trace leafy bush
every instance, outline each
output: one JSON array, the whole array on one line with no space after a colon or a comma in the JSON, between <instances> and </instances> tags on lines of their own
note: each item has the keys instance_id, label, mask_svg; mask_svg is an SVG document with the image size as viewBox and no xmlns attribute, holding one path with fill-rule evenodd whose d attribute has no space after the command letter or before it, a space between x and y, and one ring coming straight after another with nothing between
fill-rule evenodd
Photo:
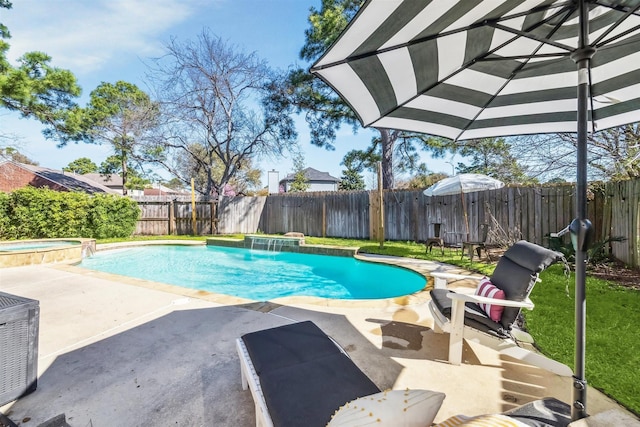
<instances>
[{"instance_id":1,"label":"leafy bush","mask_svg":"<svg viewBox=\"0 0 640 427\"><path fill-rule=\"evenodd\" d=\"M47 189L38 189L31 187L27 187L0 197L0 238L10 239L73 237L91 237L95 238L116 237L127 237L133 233L140 212L136 203L129 199L114 195L90 195L79 192L60 192Z\"/></svg>"},{"instance_id":2,"label":"leafy bush","mask_svg":"<svg viewBox=\"0 0 640 427\"><path fill-rule=\"evenodd\" d=\"M610 236L600 241L593 242L591 246L587 251L587 262L592 265L595 265L599 263L610 261L613 259L609 247L611 242L623 242L627 240L624 236ZM575 250L570 240L548 236L551 249L561 252L569 262L575 262Z\"/></svg>"},{"instance_id":3,"label":"leafy bush","mask_svg":"<svg viewBox=\"0 0 640 427\"><path fill-rule=\"evenodd\" d=\"M28 187L11 193L11 197L9 217L11 225L10 230L13 238L43 238L66 237L77 237L86 236L86 210L89 203L89 196L82 193L66 193L45 189L39 189Z\"/></svg>"},{"instance_id":4,"label":"leafy bush","mask_svg":"<svg viewBox=\"0 0 640 427\"><path fill-rule=\"evenodd\" d=\"M101 239L115 237L126 237L131 235L135 229L137 221L140 215L140 210L136 202L128 198L117 196L100 194L93 197L93 202L88 214L88 220L92 233L91 237Z\"/></svg>"},{"instance_id":5,"label":"leafy bush","mask_svg":"<svg viewBox=\"0 0 640 427\"><path fill-rule=\"evenodd\" d=\"M9 194L0 192L0 238L5 235L8 230L9 224L8 210L9 202Z\"/></svg>"}]
</instances>

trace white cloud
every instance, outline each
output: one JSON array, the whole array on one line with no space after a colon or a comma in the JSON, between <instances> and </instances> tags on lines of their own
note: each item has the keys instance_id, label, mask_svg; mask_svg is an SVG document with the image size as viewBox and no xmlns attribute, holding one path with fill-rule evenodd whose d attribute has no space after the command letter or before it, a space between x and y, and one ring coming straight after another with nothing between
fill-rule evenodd
<instances>
[{"instance_id":1,"label":"white cloud","mask_svg":"<svg viewBox=\"0 0 640 427\"><path fill-rule=\"evenodd\" d=\"M187 20L201 4L201 0L47 0L24 0L14 3L13 9L3 12L2 22L7 25L12 34L9 57L14 60L27 51L36 50L43 51L52 56L55 65L70 69L79 74L97 71L110 62L126 61L136 57L144 58L159 54L162 50L162 44L166 39L166 32L173 27Z\"/></svg>"}]
</instances>

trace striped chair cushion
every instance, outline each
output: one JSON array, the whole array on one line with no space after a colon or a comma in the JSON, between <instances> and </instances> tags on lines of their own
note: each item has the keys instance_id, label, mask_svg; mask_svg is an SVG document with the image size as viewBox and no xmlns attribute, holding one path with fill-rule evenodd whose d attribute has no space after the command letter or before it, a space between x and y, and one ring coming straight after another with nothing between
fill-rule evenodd
<instances>
[{"instance_id":1,"label":"striped chair cushion","mask_svg":"<svg viewBox=\"0 0 640 427\"><path fill-rule=\"evenodd\" d=\"M476 295L495 299L505 299L505 295L504 291L498 288L485 276L479 283L475 293ZM488 304L478 304L494 322L500 322L504 308L503 306Z\"/></svg>"}]
</instances>

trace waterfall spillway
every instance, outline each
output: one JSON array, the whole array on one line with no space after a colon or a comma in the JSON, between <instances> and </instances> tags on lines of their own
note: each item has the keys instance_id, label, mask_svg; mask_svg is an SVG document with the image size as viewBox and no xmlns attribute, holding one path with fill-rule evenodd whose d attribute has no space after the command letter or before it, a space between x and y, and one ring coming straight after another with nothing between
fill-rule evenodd
<instances>
[{"instance_id":1,"label":"waterfall spillway","mask_svg":"<svg viewBox=\"0 0 640 427\"><path fill-rule=\"evenodd\" d=\"M298 237L286 237L260 236L249 235L245 236L244 245L247 248L259 250L264 250L274 252L279 252L283 250L291 251L295 251L300 245L304 245L304 238Z\"/></svg>"}]
</instances>

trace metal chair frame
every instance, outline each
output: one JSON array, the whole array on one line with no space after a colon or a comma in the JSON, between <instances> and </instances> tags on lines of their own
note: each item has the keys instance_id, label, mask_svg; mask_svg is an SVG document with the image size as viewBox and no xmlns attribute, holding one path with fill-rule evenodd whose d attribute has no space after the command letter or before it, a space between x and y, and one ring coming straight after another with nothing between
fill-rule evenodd
<instances>
[{"instance_id":1,"label":"metal chair frame","mask_svg":"<svg viewBox=\"0 0 640 427\"><path fill-rule=\"evenodd\" d=\"M426 242L425 252L431 252L434 245L441 248L442 255L444 255L444 248L445 244L442 236L443 232L443 228L441 223L433 223L434 231L434 238L428 238Z\"/></svg>"}]
</instances>

